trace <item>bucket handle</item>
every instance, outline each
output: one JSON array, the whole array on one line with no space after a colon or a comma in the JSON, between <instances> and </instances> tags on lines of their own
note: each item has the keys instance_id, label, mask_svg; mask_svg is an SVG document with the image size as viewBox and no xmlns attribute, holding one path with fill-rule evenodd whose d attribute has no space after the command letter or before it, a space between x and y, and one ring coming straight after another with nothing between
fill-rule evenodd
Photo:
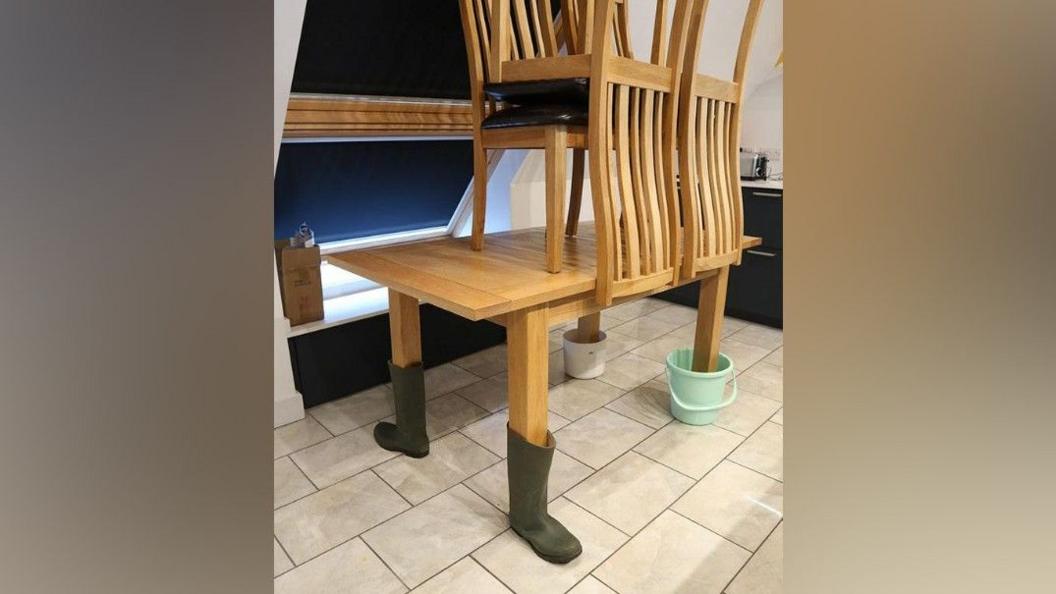
<instances>
[{"instance_id":1,"label":"bucket handle","mask_svg":"<svg viewBox=\"0 0 1056 594\"><path fill-rule=\"evenodd\" d=\"M680 407L688 411L703 412L720 409L732 404L736 399L738 394L737 381L737 376L735 368L731 365L733 389L729 397L718 404L707 406L691 406L686 404L680 399L672 386L669 386L671 395Z\"/></svg>"}]
</instances>

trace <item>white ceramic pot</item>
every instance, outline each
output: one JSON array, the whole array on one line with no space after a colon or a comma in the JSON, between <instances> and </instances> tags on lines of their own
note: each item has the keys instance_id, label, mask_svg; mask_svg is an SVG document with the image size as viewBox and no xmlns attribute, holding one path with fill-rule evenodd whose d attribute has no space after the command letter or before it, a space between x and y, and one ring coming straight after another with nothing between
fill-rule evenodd
<instances>
[{"instance_id":1,"label":"white ceramic pot","mask_svg":"<svg viewBox=\"0 0 1056 594\"><path fill-rule=\"evenodd\" d=\"M591 379L599 376L605 371L605 352L606 336L605 332L599 332L599 338L597 342L587 343L576 342L579 340L578 329L572 329L564 333L563 338L565 373L572 377L582 379Z\"/></svg>"}]
</instances>

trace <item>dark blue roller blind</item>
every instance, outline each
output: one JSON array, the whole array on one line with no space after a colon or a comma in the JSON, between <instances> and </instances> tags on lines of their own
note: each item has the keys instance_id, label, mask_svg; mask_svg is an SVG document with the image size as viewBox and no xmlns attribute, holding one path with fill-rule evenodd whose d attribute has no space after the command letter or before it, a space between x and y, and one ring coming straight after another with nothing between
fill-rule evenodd
<instances>
[{"instance_id":1,"label":"dark blue roller blind","mask_svg":"<svg viewBox=\"0 0 1056 594\"><path fill-rule=\"evenodd\" d=\"M466 52L457 0L308 0L306 8L292 87L293 92L443 98L469 98L469 88Z\"/></svg>"},{"instance_id":2,"label":"dark blue roller blind","mask_svg":"<svg viewBox=\"0 0 1056 594\"><path fill-rule=\"evenodd\" d=\"M347 239L447 225L466 189L472 174L472 142L468 140L433 140L427 141L282 143L275 180L275 239L290 237L301 222L309 222L319 242Z\"/></svg>"}]
</instances>

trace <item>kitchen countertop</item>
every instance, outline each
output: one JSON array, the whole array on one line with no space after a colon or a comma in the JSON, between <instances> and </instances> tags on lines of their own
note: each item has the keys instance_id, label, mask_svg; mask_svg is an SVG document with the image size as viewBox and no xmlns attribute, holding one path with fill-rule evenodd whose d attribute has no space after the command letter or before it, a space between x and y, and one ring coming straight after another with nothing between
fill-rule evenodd
<instances>
[{"instance_id":1,"label":"kitchen countertop","mask_svg":"<svg viewBox=\"0 0 1056 594\"><path fill-rule=\"evenodd\" d=\"M741 183L742 187L747 187L763 189L768 189L783 190L783 180L755 180L751 181L747 180L742 180Z\"/></svg>"}]
</instances>

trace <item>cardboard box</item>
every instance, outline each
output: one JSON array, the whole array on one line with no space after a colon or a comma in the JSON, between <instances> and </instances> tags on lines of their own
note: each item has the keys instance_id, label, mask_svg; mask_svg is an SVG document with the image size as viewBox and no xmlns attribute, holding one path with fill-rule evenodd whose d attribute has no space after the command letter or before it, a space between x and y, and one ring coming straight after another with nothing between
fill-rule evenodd
<instances>
[{"instance_id":1,"label":"cardboard box","mask_svg":"<svg viewBox=\"0 0 1056 594\"><path fill-rule=\"evenodd\" d=\"M288 240L275 241L275 248L280 290L284 313L292 326L323 319L324 315L321 276L320 271L321 259L319 247L303 248L290 247Z\"/></svg>"}]
</instances>

